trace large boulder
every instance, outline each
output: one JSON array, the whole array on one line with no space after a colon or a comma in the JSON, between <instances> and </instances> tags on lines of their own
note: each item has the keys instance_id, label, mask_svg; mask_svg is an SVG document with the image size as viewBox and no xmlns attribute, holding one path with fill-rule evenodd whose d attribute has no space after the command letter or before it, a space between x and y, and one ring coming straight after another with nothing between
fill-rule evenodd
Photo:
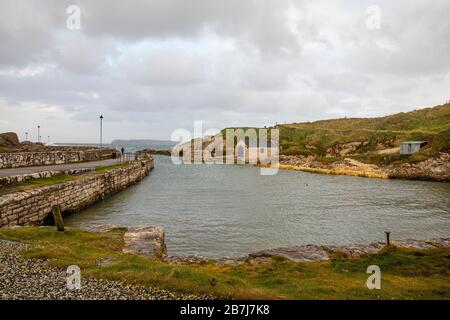
<instances>
[{"instance_id":1,"label":"large boulder","mask_svg":"<svg viewBox=\"0 0 450 320\"><path fill-rule=\"evenodd\" d=\"M165 259L167 255L167 251L165 243L165 233L163 227L129 227L124 235L124 239L125 245L123 249L123 253L131 253L157 259Z\"/></svg>"},{"instance_id":2,"label":"large boulder","mask_svg":"<svg viewBox=\"0 0 450 320\"><path fill-rule=\"evenodd\" d=\"M7 147L12 148L10 147L16 148L21 146L19 145L21 145L18 137L16 133L12 132L8 132L6 133L0 133L0 147Z\"/></svg>"}]
</instances>

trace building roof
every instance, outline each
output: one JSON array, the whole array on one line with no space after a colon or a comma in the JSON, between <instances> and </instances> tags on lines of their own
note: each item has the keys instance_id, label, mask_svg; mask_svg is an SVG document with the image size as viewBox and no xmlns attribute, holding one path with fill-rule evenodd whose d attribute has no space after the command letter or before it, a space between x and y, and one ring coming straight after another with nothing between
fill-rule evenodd
<instances>
[{"instance_id":1,"label":"building roof","mask_svg":"<svg viewBox=\"0 0 450 320\"><path fill-rule=\"evenodd\" d=\"M423 144L428 142L426 141L406 141L404 142L400 143L402 144Z\"/></svg>"}]
</instances>

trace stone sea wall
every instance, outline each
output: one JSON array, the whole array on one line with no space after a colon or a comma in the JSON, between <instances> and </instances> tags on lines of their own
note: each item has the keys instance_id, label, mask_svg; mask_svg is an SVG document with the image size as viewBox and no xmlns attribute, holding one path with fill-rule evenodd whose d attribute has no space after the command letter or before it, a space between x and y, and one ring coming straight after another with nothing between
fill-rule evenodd
<instances>
[{"instance_id":1,"label":"stone sea wall","mask_svg":"<svg viewBox=\"0 0 450 320\"><path fill-rule=\"evenodd\" d=\"M90 150L78 150L70 151L66 150L62 151L38 152L22 152L0 153L0 169L9 168L49 165L73 163L108 159L116 157L116 149L92 149Z\"/></svg>"},{"instance_id":2,"label":"stone sea wall","mask_svg":"<svg viewBox=\"0 0 450 320\"><path fill-rule=\"evenodd\" d=\"M27 191L8 194L0 197L0 227L5 226L41 225L51 212L52 205L60 205L62 213L69 213L78 211L141 180L153 169L153 158L148 160L136 161L122 168L115 169L102 174L97 174L87 175L77 180L67 182L38 188Z\"/></svg>"}]
</instances>

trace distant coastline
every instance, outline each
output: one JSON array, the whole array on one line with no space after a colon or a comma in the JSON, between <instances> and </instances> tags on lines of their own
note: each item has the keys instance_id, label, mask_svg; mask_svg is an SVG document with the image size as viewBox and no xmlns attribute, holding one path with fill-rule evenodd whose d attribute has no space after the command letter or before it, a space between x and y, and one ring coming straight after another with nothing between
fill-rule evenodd
<instances>
[{"instance_id":1,"label":"distant coastline","mask_svg":"<svg viewBox=\"0 0 450 320\"><path fill-rule=\"evenodd\" d=\"M128 140L116 139L111 142L112 145L133 146L140 145L146 145L155 146L159 145L168 146L174 146L178 143L173 141L167 140L163 140L143 139L132 139Z\"/></svg>"}]
</instances>

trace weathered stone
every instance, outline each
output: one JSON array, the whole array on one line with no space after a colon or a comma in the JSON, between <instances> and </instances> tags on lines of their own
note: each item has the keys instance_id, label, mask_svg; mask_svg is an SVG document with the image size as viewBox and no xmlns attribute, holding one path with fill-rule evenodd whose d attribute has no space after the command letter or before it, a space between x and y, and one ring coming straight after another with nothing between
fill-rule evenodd
<instances>
[{"instance_id":1,"label":"weathered stone","mask_svg":"<svg viewBox=\"0 0 450 320\"><path fill-rule=\"evenodd\" d=\"M231 258L225 257L216 260L217 265L222 266L228 265L231 266L236 266L244 264L248 259L244 257L245 258ZM273 259L271 258L266 258L271 260ZM262 259L260 258L254 258L257 259ZM265 256L264 259L266 259Z\"/></svg>"},{"instance_id":2,"label":"weathered stone","mask_svg":"<svg viewBox=\"0 0 450 320\"><path fill-rule=\"evenodd\" d=\"M383 245L379 243L375 244L367 245L362 245L340 246L324 246L324 248L332 252L336 252L341 253L348 257L358 257L366 255L371 255L379 253L380 249L383 248Z\"/></svg>"},{"instance_id":3,"label":"weathered stone","mask_svg":"<svg viewBox=\"0 0 450 320\"><path fill-rule=\"evenodd\" d=\"M398 247L408 248L419 249L431 249L435 247L432 244L427 241L421 240L414 240L408 239L406 240L393 240L392 239L391 244Z\"/></svg>"},{"instance_id":4,"label":"weathered stone","mask_svg":"<svg viewBox=\"0 0 450 320\"><path fill-rule=\"evenodd\" d=\"M93 148L87 149L85 147L80 150L76 148L58 147L44 147L37 150L29 152L25 150L16 152L0 153L0 169L5 168L11 168L33 166L51 165L58 164L74 163L88 161L104 160L105 159L116 158L116 149L97 149Z\"/></svg>"},{"instance_id":5,"label":"weathered stone","mask_svg":"<svg viewBox=\"0 0 450 320\"><path fill-rule=\"evenodd\" d=\"M91 232L109 232L115 229L122 228L116 225L103 225L97 224L99 225L92 225L82 226L81 229Z\"/></svg>"},{"instance_id":6,"label":"weathered stone","mask_svg":"<svg viewBox=\"0 0 450 320\"><path fill-rule=\"evenodd\" d=\"M428 242L437 247L442 247L446 248L450 247L450 238L436 238L428 241Z\"/></svg>"},{"instance_id":7,"label":"weathered stone","mask_svg":"<svg viewBox=\"0 0 450 320\"><path fill-rule=\"evenodd\" d=\"M309 172L313 172L333 174L340 174L361 176L377 178L395 178L421 180L444 181L450 181L450 153L440 153L438 156L430 158L424 161L416 163L407 163L400 165L393 164L386 166L380 166L363 163L351 158L346 158L340 161L336 161L330 164L325 164L318 161L315 156L280 155L280 167L283 169L300 170Z\"/></svg>"},{"instance_id":8,"label":"weathered stone","mask_svg":"<svg viewBox=\"0 0 450 320\"><path fill-rule=\"evenodd\" d=\"M259 257L282 257L290 260L296 262L302 262L325 261L330 259L327 253L322 247L315 245L303 245L301 246L295 246L278 248L263 250L251 253L248 255L252 258Z\"/></svg>"},{"instance_id":9,"label":"weathered stone","mask_svg":"<svg viewBox=\"0 0 450 320\"><path fill-rule=\"evenodd\" d=\"M125 245L123 249L123 253L131 253L141 255L152 258L160 259L164 259L167 255L167 251L165 243L165 233L163 227L131 227L127 229L124 235L124 239Z\"/></svg>"}]
</instances>

